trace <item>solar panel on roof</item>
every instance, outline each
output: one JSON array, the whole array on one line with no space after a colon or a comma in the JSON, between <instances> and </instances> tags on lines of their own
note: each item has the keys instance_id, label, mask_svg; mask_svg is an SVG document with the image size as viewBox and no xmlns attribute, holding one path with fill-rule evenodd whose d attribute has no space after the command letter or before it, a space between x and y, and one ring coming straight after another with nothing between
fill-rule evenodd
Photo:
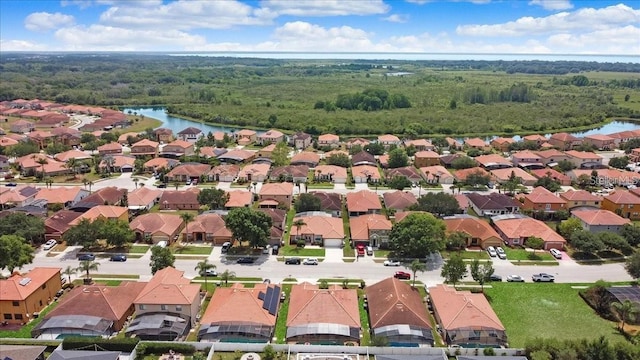
<instances>
[{"instance_id":1,"label":"solar panel on roof","mask_svg":"<svg viewBox=\"0 0 640 360\"><path fill-rule=\"evenodd\" d=\"M272 287L267 287L266 295L265 296L263 301L263 305L262 307L267 310L269 309L268 305L271 300L273 289Z\"/></svg>"},{"instance_id":2,"label":"solar panel on roof","mask_svg":"<svg viewBox=\"0 0 640 360\"><path fill-rule=\"evenodd\" d=\"M261 292L258 293L258 296L259 300L263 300L264 302L265 294L265 293L261 291Z\"/></svg>"},{"instance_id":3,"label":"solar panel on roof","mask_svg":"<svg viewBox=\"0 0 640 360\"><path fill-rule=\"evenodd\" d=\"M271 301L270 301L268 310L270 314L275 316L277 312L277 310L279 303L281 289L280 287L276 285L273 290L272 295Z\"/></svg>"}]
</instances>

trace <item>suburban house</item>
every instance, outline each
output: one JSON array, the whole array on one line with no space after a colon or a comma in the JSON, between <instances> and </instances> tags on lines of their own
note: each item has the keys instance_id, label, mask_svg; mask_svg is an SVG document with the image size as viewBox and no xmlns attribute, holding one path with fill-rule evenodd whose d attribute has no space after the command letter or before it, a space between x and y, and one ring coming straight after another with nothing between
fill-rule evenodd
<instances>
[{"instance_id":1,"label":"suburban house","mask_svg":"<svg viewBox=\"0 0 640 360\"><path fill-rule=\"evenodd\" d=\"M340 143L340 139L338 135L332 134L321 134L323 135L319 135L317 143L319 148L326 147L338 147Z\"/></svg>"},{"instance_id":2,"label":"suburban house","mask_svg":"<svg viewBox=\"0 0 640 360\"><path fill-rule=\"evenodd\" d=\"M241 207L250 207L253 202L253 195L251 192L244 190L232 190L227 193L229 197L225 205L226 209Z\"/></svg>"},{"instance_id":3,"label":"suburban house","mask_svg":"<svg viewBox=\"0 0 640 360\"><path fill-rule=\"evenodd\" d=\"M253 130L247 129L243 129L241 130L233 133L233 136L236 141L239 145L248 145L256 142L257 140L257 132Z\"/></svg>"},{"instance_id":4,"label":"suburban house","mask_svg":"<svg viewBox=\"0 0 640 360\"><path fill-rule=\"evenodd\" d=\"M178 140L186 141L187 142L194 143L199 139L204 136L204 134L201 129L200 129L193 127L187 127L187 128L177 133L177 136Z\"/></svg>"},{"instance_id":5,"label":"suburban house","mask_svg":"<svg viewBox=\"0 0 640 360\"><path fill-rule=\"evenodd\" d=\"M412 147L417 151L431 150L435 150L436 148L429 140L425 139L414 139L412 140L404 140L404 146L405 148Z\"/></svg>"},{"instance_id":6,"label":"suburban house","mask_svg":"<svg viewBox=\"0 0 640 360\"><path fill-rule=\"evenodd\" d=\"M78 224L83 220L87 220L90 222L92 222L99 218L102 218L108 220L120 221L129 222L129 217L128 208L119 206L107 205L98 205L91 208L72 221L70 224L74 226Z\"/></svg>"},{"instance_id":7,"label":"suburban house","mask_svg":"<svg viewBox=\"0 0 640 360\"><path fill-rule=\"evenodd\" d=\"M47 147L49 143L51 143L54 137L54 135L47 131L37 130L30 132L26 135L29 140L37 144L40 149L43 149Z\"/></svg>"},{"instance_id":8,"label":"suburban house","mask_svg":"<svg viewBox=\"0 0 640 360\"><path fill-rule=\"evenodd\" d=\"M45 219L44 223L45 229L45 240L61 240L65 232L72 227L71 222L82 214L82 213L70 210L60 210Z\"/></svg>"},{"instance_id":9,"label":"suburban house","mask_svg":"<svg viewBox=\"0 0 640 360\"><path fill-rule=\"evenodd\" d=\"M396 210L404 210L418 203L416 196L411 192L396 191L392 192L385 192L383 195L383 200L386 208Z\"/></svg>"},{"instance_id":10,"label":"suburban house","mask_svg":"<svg viewBox=\"0 0 640 360\"><path fill-rule=\"evenodd\" d=\"M228 149L209 146L198 147L200 155L200 156L206 158L204 159L218 158L219 156L224 154L228 152Z\"/></svg>"},{"instance_id":11,"label":"suburban house","mask_svg":"<svg viewBox=\"0 0 640 360\"><path fill-rule=\"evenodd\" d=\"M25 324L35 317L52 302L57 292L62 288L61 275L61 268L37 267L24 274L16 272L6 279L0 279L0 312L2 315L2 322L9 324Z\"/></svg>"},{"instance_id":12,"label":"suburban house","mask_svg":"<svg viewBox=\"0 0 640 360\"><path fill-rule=\"evenodd\" d=\"M95 191L72 206L72 210L83 212L100 205L119 205L123 204L123 200L127 193L127 189L120 189L116 187L107 187Z\"/></svg>"},{"instance_id":13,"label":"suburban house","mask_svg":"<svg viewBox=\"0 0 640 360\"><path fill-rule=\"evenodd\" d=\"M123 149L122 145L116 142L112 142L97 147L98 154L101 156L110 155L120 155L123 153Z\"/></svg>"},{"instance_id":14,"label":"suburban house","mask_svg":"<svg viewBox=\"0 0 640 360\"><path fill-rule=\"evenodd\" d=\"M270 234L268 242L271 245L282 245L283 241L283 237L284 229L286 221L287 211L282 209L264 208L258 208L257 210L266 214L272 219L272 226L270 230Z\"/></svg>"},{"instance_id":15,"label":"suburban house","mask_svg":"<svg viewBox=\"0 0 640 360\"><path fill-rule=\"evenodd\" d=\"M271 158L276 147L276 143L270 143L258 151L256 160L254 160L254 162L260 160L265 161L265 159L271 159Z\"/></svg>"},{"instance_id":16,"label":"suburban house","mask_svg":"<svg viewBox=\"0 0 640 360\"><path fill-rule=\"evenodd\" d=\"M210 181L219 182L231 182L235 181L235 180L238 175L240 171L240 166L233 164L224 164L213 167L208 173L208 177Z\"/></svg>"},{"instance_id":17,"label":"suburban house","mask_svg":"<svg viewBox=\"0 0 640 360\"><path fill-rule=\"evenodd\" d=\"M421 167L419 169L423 176L426 182L432 184L453 184L454 177L444 166L440 165L434 165L436 166Z\"/></svg>"},{"instance_id":18,"label":"suburban house","mask_svg":"<svg viewBox=\"0 0 640 360\"><path fill-rule=\"evenodd\" d=\"M563 186L567 186L571 185L571 181L572 181L570 177L553 169L549 168L544 168L542 169L531 169L530 172L533 176L539 179L546 177L549 177Z\"/></svg>"},{"instance_id":19,"label":"suburban house","mask_svg":"<svg viewBox=\"0 0 640 360\"><path fill-rule=\"evenodd\" d=\"M500 155L496 154L490 154L486 155L481 155L474 158L478 165L487 170L501 169L514 167L513 166L512 162Z\"/></svg>"},{"instance_id":20,"label":"suburban house","mask_svg":"<svg viewBox=\"0 0 640 360\"><path fill-rule=\"evenodd\" d=\"M359 311L357 289L343 289L338 285L329 285L329 289L321 289L316 285L305 282L301 284L292 285L286 325L287 329L286 342L296 344L352 345L356 346L360 344L361 326Z\"/></svg>"},{"instance_id":21,"label":"suburban house","mask_svg":"<svg viewBox=\"0 0 640 360\"><path fill-rule=\"evenodd\" d=\"M464 183L469 175L477 175L490 178L491 174L484 169L485 168L479 167L474 167L472 168L462 169L454 171L453 175L455 179L459 182Z\"/></svg>"},{"instance_id":22,"label":"suburban house","mask_svg":"<svg viewBox=\"0 0 640 360\"><path fill-rule=\"evenodd\" d=\"M370 142L369 140L362 138L351 138L345 142L345 145L348 150L355 146L359 146L362 148L366 147Z\"/></svg>"},{"instance_id":23,"label":"suburban house","mask_svg":"<svg viewBox=\"0 0 640 360\"><path fill-rule=\"evenodd\" d=\"M520 203L507 195L496 193L492 193L485 195L477 193L467 193L466 196L469 200L470 206L477 215L490 217L491 216L518 213L521 205Z\"/></svg>"},{"instance_id":24,"label":"suburban house","mask_svg":"<svg viewBox=\"0 0 640 360\"><path fill-rule=\"evenodd\" d=\"M193 326L195 326L203 297L200 292L201 284L192 284L190 279L184 277L184 271L179 271L172 267L167 267L156 272L152 278L135 298L134 302L135 308L135 317L125 331L127 337L135 336L143 340L155 340L174 341L187 335Z\"/></svg>"},{"instance_id":25,"label":"suburban house","mask_svg":"<svg viewBox=\"0 0 640 360\"><path fill-rule=\"evenodd\" d=\"M44 360L45 358L45 350L47 350L47 346L41 345L16 345L4 344L0 349L0 359L19 360L25 359L26 360ZM49 360L66 360L66 358L57 358L55 354L58 351L66 351L56 348L46 359ZM106 360L119 360L115 357L111 359L103 359ZM120 354L120 351L115 353ZM92 360L91 358L86 360Z\"/></svg>"},{"instance_id":26,"label":"suburban house","mask_svg":"<svg viewBox=\"0 0 640 360\"><path fill-rule=\"evenodd\" d=\"M414 154L414 166L418 168L440 165L440 155L434 151L430 150L422 150L424 151L419 151Z\"/></svg>"},{"instance_id":27,"label":"suburban house","mask_svg":"<svg viewBox=\"0 0 640 360\"><path fill-rule=\"evenodd\" d=\"M35 130L35 126L33 122L21 119L17 120L10 125L10 131L14 133L23 134L28 133L34 130Z\"/></svg>"},{"instance_id":28,"label":"suburban house","mask_svg":"<svg viewBox=\"0 0 640 360\"><path fill-rule=\"evenodd\" d=\"M293 197L293 191L294 183L283 182L285 183L271 183L263 184L259 192L259 200L262 206L264 202L275 201L276 203L274 207L276 207L279 205L288 208L292 205ZM269 207L274 204L269 203L267 207Z\"/></svg>"},{"instance_id":29,"label":"suburban house","mask_svg":"<svg viewBox=\"0 0 640 360\"><path fill-rule=\"evenodd\" d=\"M316 167L320 161L320 157L317 153L309 151L303 151L296 154L292 157L290 161L291 165L306 165L312 168Z\"/></svg>"},{"instance_id":30,"label":"suburban house","mask_svg":"<svg viewBox=\"0 0 640 360\"><path fill-rule=\"evenodd\" d=\"M615 139L609 135L601 134L593 134L591 135L586 135L583 139L583 143L591 145L598 150L611 150L616 148Z\"/></svg>"},{"instance_id":31,"label":"suburban house","mask_svg":"<svg viewBox=\"0 0 640 360\"><path fill-rule=\"evenodd\" d=\"M465 194L461 194L460 193L453 195L456 200L457 201L462 214L467 214L469 209L470 205L469 199L467 198Z\"/></svg>"},{"instance_id":32,"label":"suburban house","mask_svg":"<svg viewBox=\"0 0 640 360\"><path fill-rule=\"evenodd\" d=\"M419 170L412 166L405 166L407 167L402 167L389 169L385 170L385 175L388 180L394 179L396 177L403 177L408 179L411 183L416 184L420 183L423 179L423 175Z\"/></svg>"},{"instance_id":33,"label":"suburban house","mask_svg":"<svg viewBox=\"0 0 640 360\"><path fill-rule=\"evenodd\" d=\"M131 147L131 155L138 157L147 157L145 156L157 157L159 148L159 143L157 142L146 139L144 139L134 143Z\"/></svg>"},{"instance_id":34,"label":"suburban house","mask_svg":"<svg viewBox=\"0 0 640 360\"><path fill-rule=\"evenodd\" d=\"M155 137L155 141L159 142L160 143L168 143L172 141L173 139L173 132L171 129L165 128L158 128L153 131L153 133Z\"/></svg>"},{"instance_id":35,"label":"suburban house","mask_svg":"<svg viewBox=\"0 0 640 360\"><path fill-rule=\"evenodd\" d=\"M458 215L456 216L446 217L443 219L446 226L447 233L460 232L465 233L467 237L466 247L480 247L484 250L490 246L502 246L502 240L499 234L495 231L488 222L478 218L467 215Z\"/></svg>"},{"instance_id":36,"label":"suburban house","mask_svg":"<svg viewBox=\"0 0 640 360\"><path fill-rule=\"evenodd\" d=\"M162 169L171 170L176 166L180 164L180 160L158 157L160 158L154 158L150 160L145 162L143 166L144 171L154 173L158 172L158 170Z\"/></svg>"},{"instance_id":37,"label":"suburban house","mask_svg":"<svg viewBox=\"0 0 640 360\"><path fill-rule=\"evenodd\" d=\"M523 215L502 215L493 217L492 221L496 230L501 236L507 245L512 246L526 246L526 240L530 237L537 237L544 240L544 250L549 250L553 248L560 250L564 248L566 241L563 237L558 234L543 222Z\"/></svg>"},{"instance_id":38,"label":"suburban house","mask_svg":"<svg viewBox=\"0 0 640 360\"><path fill-rule=\"evenodd\" d=\"M272 181L290 182L297 183L306 183L309 171L309 165L287 165L285 166L279 166L272 169L269 175L269 179Z\"/></svg>"},{"instance_id":39,"label":"suburban house","mask_svg":"<svg viewBox=\"0 0 640 360\"><path fill-rule=\"evenodd\" d=\"M447 142L448 146L449 149L458 150L464 149L463 148L463 144L459 141L455 139L450 137L446 137L445 140Z\"/></svg>"},{"instance_id":40,"label":"suburban house","mask_svg":"<svg viewBox=\"0 0 640 360\"><path fill-rule=\"evenodd\" d=\"M186 225L182 231L182 241L189 241L208 242L214 245L221 245L232 240L232 232L227 228L224 220L221 215L214 213L205 213L197 216L190 222Z\"/></svg>"},{"instance_id":41,"label":"suburban house","mask_svg":"<svg viewBox=\"0 0 640 360\"><path fill-rule=\"evenodd\" d=\"M296 149L305 149L311 146L313 141L312 136L309 134L302 132L298 132L291 136L290 141L290 145L291 145Z\"/></svg>"},{"instance_id":42,"label":"suburban house","mask_svg":"<svg viewBox=\"0 0 640 360\"><path fill-rule=\"evenodd\" d=\"M83 285L75 287L61 299L57 307L47 314L44 319L30 332L33 338L53 340L69 336L104 337L111 337L125 326L127 319L134 314L133 301L144 287L146 283L125 281L116 286L96 285Z\"/></svg>"},{"instance_id":43,"label":"suburban house","mask_svg":"<svg viewBox=\"0 0 640 360\"><path fill-rule=\"evenodd\" d=\"M342 212L342 197L339 193L328 192L314 191L309 193L320 200L320 210L328 213L335 217L340 217Z\"/></svg>"},{"instance_id":44,"label":"suburban house","mask_svg":"<svg viewBox=\"0 0 640 360\"><path fill-rule=\"evenodd\" d=\"M577 151L573 150L570 150L565 152L569 157L568 161L569 160L576 168L580 169L589 168L596 168L602 166L602 160L603 158L599 155L592 152Z\"/></svg>"},{"instance_id":45,"label":"suburban house","mask_svg":"<svg viewBox=\"0 0 640 360\"><path fill-rule=\"evenodd\" d=\"M357 192L350 192L346 194L346 201L347 211L349 212L349 216L356 216L366 214L373 214L380 213L382 206L379 198L377 194L368 190L362 190Z\"/></svg>"},{"instance_id":46,"label":"suburban house","mask_svg":"<svg viewBox=\"0 0 640 360\"><path fill-rule=\"evenodd\" d=\"M317 165L314 170L314 181L323 181L332 182L336 184L342 184L346 183L348 176L347 169L339 166L333 165Z\"/></svg>"},{"instance_id":47,"label":"suburban house","mask_svg":"<svg viewBox=\"0 0 640 360\"><path fill-rule=\"evenodd\" d=\"M297 240L304 240L306 244L335 248L340 247L343 243L345 236L342 218L333 217L328 214L317 215L298 217L294 218L290 233L291 234L290 241L292 245L296 244ZM302 220L303 224L299 228L295 225L297 220Z\"/></svg>"},{"instance_id":48,"label":"suburban house","mask_svg":"<svg viewBox=\"0 0 640 360\"><path fill-rule=\"evenodd\" d=\"M442 284L429 288L429 294L434 311L434 317L440 326L444 341L449 345L457 345L467 347L480 347L487 346L498 347L507 345L507 337L505 328L487 300L484 294L467 291L459 291L447 285Z\"/></svg>"},{"instance_id":49,"label":"suburban house","mask_svg":"<svg viewBox=\"0 0 640 360\"><path fill-rule=\"evenodd\" d=\"M191 156L195 154L194 147L194 143L188 141L182 140L176 140L172 142L164 145L163 144L160 154L161 156L166 157L178 158L184 156Z\"/></svg>"},{"instance_id":50,"label":"suburban house","mask_svg":"<svg viewBox=\"0 0 640 360\"><path fill-rule=\"evenodd\" d=\"M272 143L284 142L286 139L285 135L281 132L277 130L273 129L271 129L264 133L257 136L257 140L259 144L264 145L266 145Z\"/></svg>"},{"instance_id":51,"label":"suburban house","mask_svg":"<svg viewBox=\"0 0 640 360\"><path fill-rule=\"evenodd\" d=\"M63 121L58 122L55 120L47 124L55 128L50 131L54 137L54 141L63 144L63 145L72 147L77 146L81 144L81 132L75 129L66 127L55 127L60 124L66 122L65 120L69 120L65 116L65 119L59 119ZM44 124L41 121L40 125Z\"/></svg>"},{"instance_id":52,"label":"suburban house","mask_svg":"<svg viewBox=\"0 0 640 360\"><path fill-rule=\"evenodd\" d=\"M563 152L556 149L549 149L547 150L543 150L536 152L539 156L541 161L545 166L554 167L560 162L564 160L569 160L569 156Z\"/></svg>"},{"instance_id":53,"label":"suburban house","mask_svg":"<svg viewBox=\"0 0 640 360\"><path fill-rule=\"evenodd\" d=\"M61 162L67 162L71 159L80 160L88 160L92 158L92 156L82 151L72 149L67 151L59 153L55 155L54 154L54 159ZM76 170L77 172L77 169L70 169L72 170Z\"/></svg>"},{"instance_id":54,"label":"suburban house","mask_svg":"<svg viewBox=\"0 0 640 360\"><path fill-rule=\"evenodd\" d=\"M559 193L559 197L565 200L567 204L567 209L572 211L577 209L581 210L585 210L591 208L599 209L601 205L602 198L587 191L583 190L570 190L565 192Z\"/></svg>"},{"instance_id":55,"label":"suburban house","mask_svg":"<svg viewBox=\"0 0 640 360\"><path fill-rule=\"evenodd\" d=\"M367 165L354 165L351 169L353 179L355 183L377 183L381 181L381 176L377 166Z\"/></svg>"},{"instance_id":56,"label":"suburban house","mask_svg":"<svg viewBox=\"0 0 640 360\"><path fill-rule=\"evenodd\" d=\"M199 181L202 175L205 179L211 168L211 166L207 164L195 163L184 163L177 166L172 169L165 175L169 182L190 182L193 180Z\"/></svg>"},{"instance_id":57,"label":"suburban house","mask_svg":"<svg viewBox=\"0 0 640 360\"><path fill-rule=\"evenodd\" d=\"M608 210L625 218L633 220L640 220L640 198L627 190L616 190L615 192L603 198L601 205L601 209Z\"/></svg>"},{"instance_id":58,"label":"suburban house","mask_svg":"<svg viewBox=\"0 0 640 360\"><path fill-rule=\"evenodd\" d=\"M625 186L634 184L638 176L637 173L613 168L599 169L573 169L566 174L573 180L578 182L582 181L581 178L586 176L588 181L586 185L607 186Z\"/></svg>"},{"instance_id":59,"label":"suburban house","mask_svg":"<svg viewBox=\"0 0 640 360\"><path fill-rule=\"evenodd\" d=\"M536 145L540 145L546 142L547 142L547 138L545 136L538 134L533 134L531 135L527 135L523 137L522 136L522 141L525 142L532 142L538 144Z\"/></svg>"},{"instance_id":60,"label":"suburban house","mask_svg":"<svg viewBox=\"0 0 640 360\"><path fill-rule=\"evenodd\" d=\"M274 334L278 309L282 290L280 286L269 284L257 284L247 289L242 283L237 283L230 287L218 287L214 293L208 306L200 321L200 327L198 333L198 342L236 342L267 343L271 342Z\"/></svg>"},{"instance_id":61,"label":"suburban house","mask_svg":"<svg viewBox=\"0 0 640 360\"><path fill-rule=\"evenodd\" d=\"M628 219L624 218L610 211L606 210L585 209L583 210L576 210L572 211L571 216L580 219L583 229L592 233L605 232L603 231L619 233L623 226L632 222Z\"/></svg>"},{"instance_id":62,"label":"suburban house","mask_svg":"<svg viewBox=\"0 0 640 360\"><path fill-rule=\"evenodd\" d=\"M397 136L390 134L385 134L383 135L379 135L377 138L377 142L381 144L386 148L387 148L392 145L398 146L402 145L400 140Z\"/></svg>"},{"instance_id":63,"label":"suburban house","mask_svg":"<svg viewBox=\"0 0 640 360\"><path fill-rule=\"evenodd\" d=\"M466 148L475 149L482 151L488 151L490 150L490 146L482 139L478 138L469 138L464 140L464 145Z\"/></svg>"},{"instance_id":64,"label":"suburban house","mask_svg":"<svg viewBox=\"0 0 640 360\"><path fill-rule=\"evenodd\" d=\"M568 133L562 132L564 133L556 133L550 136L548 142L556 148L563 151L570 150L582 144L582 139L579 138Z\"/></svg>"},{"instance_id":65,"label":"suburban house","mask_svg":"<svg viewBox=\"0 0 640 360\"><path fill-rule=\"evenodd\" d=\"M41 188L35 195L34 200L41 200L45 201L48 207L55 206L60 206L63 208L67 208L71 207L91 193L87 190L77 186L67 186L69 187L45 188Z\"/></svg>"},{"instance_id":66,"label":"suburban house","mask_svg":"<svg viewBox=\"0 0 640 360\"><path fill-rule=\"evenodd\" d=\"M385 215L379 214L367 214L349 218L350 234L351 236L352 246L362 245L377 248L388 242L390 232L393 226L391 222L387 219Z\"/></svg>"},{"instance_id":67,"label":"suburban house","mask_svg":"<svg viewBox=\"0 0 640 360\"><path fill-rule=\"evenodd\" d=\"M264 182L268 175L271 165L262 163L263 164L251 164L247 165L241 169L238 175L237 182Z\"/></svg>"},{"instance_id":68,"label":"suburban house","mask_svg":"<svg viewBox=\"0 0 640 360\"><path fill-rule=\"evenodd\" d=\"M551 192L542 186L537 186L528 194L521 195L522 203L522 209L530 210L536 212L552 213L563 210L568 210L568 206L567 201Z\"/></svg>"},{"instance_id":69,"label":"suburban house","mask_svg":"<svg viewBox=\"0 0 640 360\"><path fill-rule=\"evenodd\" d=\"M135 157L131 156L123 155L107 155L102 160L99 165L100 170L102 173L123 172L133 172L135 167Z\"/></svg>"},{"instance_id":70,"label":"suburban house","mask_svg":"<svg viewBox=\"0 0 640 360\"><path fill-rule=\"evenodd\" d=\"M235 164L242 163L247 163L251 161L256 158L256 151L247 150L241 149L235 149L228 151L220 155L216 158L222 163L231 163Z\"/></svg>"},{"instance_id":71,"label":"suburban house","mask_svg":"<svg viewBox=\"0 0 640 360\"><path fill-rule=\"evenodd\" d=\"M142 186L128 193L128 207L130 211L136 211L151 210L152 207L159 202L160 197L162 194L162 190Z\"/></svg>"},{"instance_id":72,"label":"suburban house","mask_svg":"<svg viewBox=\"0 0 640 360\"><path fill-rule=\"evenodd\" d=\"M637 131L639 130L627 130L623 131L609 134L608 135L614 139L614 143L618 146L619 146L629 141L629 140L634 139L640 137L640 132Z\"/></svg>"},{"instance_id":73,"label":"suburban house","mask_svg":"<svg viewBox=\"0 0 640 360\"><path fill-rule=\"evenodd\" d=\"M140 140L141 140L138 134L139 133L131 132L121 134L116 141L123 146L127 146L132 144Z\"/></svg>"},{"instance_id":74,"label":"suburban house","mask_svg":"<svg viewBox=\"0 0 640 360\"><path fill-rule=\"evenodd\" d=\"M36 195L39 191L39 189L33 186L19 186L7 190L3 189L4 191L0 193L0 208L5 209L9 208L20 207L32 204L35 200Z\"/></svg>"},{"instance_id":75,"label":"suburban house","mask_svg":"<svg viewBox=\"0 0 640 360\"><path fill-rule=\"evenodd\" d=\"M160 206L160 210L196 210L200 208L200 205L198 201L199 188L195 187L190 187L184 191L163 191L162 195L159 201Z\"/></svg>"},{"instance_id":76,"label":"suburban house","mask_svg":"<svg viewBox=\"0 0 640 360\"><path fill-rule=\"evenodd\" d=\"M498 137L490 141L490 145L496 150L504 153L509 151L511 145L515 143L515 139L511 138Z\"/></svg>"},{"instance_id":77,"label":"suburban house","mask_svg":"<svg viewBox=\"0 0 640 360\"><path fill-rule=\"evenodd\" d=\"M352 166L366 165L375 166L377 167L377 162L374 156L366 151L362 151L352 155Z\"/></svg>"},{"instance_id":78,"label":"suburban house","mask_svg":"<svg viewBox=\"0 0 640 360\"><path fill-rule=\"evenodd\" d=\"M129 225L130 229L134 231L135 235L137 241L148 243L157 244L163 241L167 244L173 243L178 236L183 226L183 221L179 215L168 213L148 213L135 217Z\"/></svg>"},{"instance_id":79,"label":"suburban house","mask_svg":"<svg viewBox=\"0 0 640 360\"><path fill-rule=\"evenodd\" d=\"M523 168L527 169L540 168L544 168L545 166L540 155L538 153L528 150L525 150L516 152L511 155L511 159L514 166Z\"/></svg>"},{"instance_id":80,"label":"suburban house","mask_svg":"<svg viewBox=\"0 0 640 360\"><path fill-rule=\"evenodd\" d=\"M526 186L532 186L536 183L538 179L521 168L517 167L518 168L509 168L495 169L490 171L491 174L496 183L501 184L507 183L510 179L512 175L519 179L520 183Z\"/></svg>"},{"instance_id":81,"label":"suburban house","mask_svg":"<svg viewBox=\"0 0 640 360\"><path fill-rule=\"evenodd\" d=\"M420 293L407 283L391 277L366 287L365 290L372 333L375 337L386 338L390 346L433 346L434 342L430 318Z\"/></svg>"}]
</instances>

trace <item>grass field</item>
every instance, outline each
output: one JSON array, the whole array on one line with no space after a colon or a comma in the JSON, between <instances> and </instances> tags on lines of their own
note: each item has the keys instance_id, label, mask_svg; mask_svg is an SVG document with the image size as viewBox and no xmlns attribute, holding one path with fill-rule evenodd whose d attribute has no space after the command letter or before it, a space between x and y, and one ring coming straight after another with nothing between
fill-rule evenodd
<instances>
[{"instance_id":1,"label":"grass field","mask_svg":"<svg viewBox=\"0 0 640 360\"><path fill-rule=\"evenodd\" d=\"M462 251L458 252L454 251L442 251L441 254L444 259L448 259L449 258L453 255L459 255L464 259L472 259L470 260L477 259L481 260L486 259L490 259L490 256L484 251Z\"/></svg>"},{"instance_id":2,"label":"grass field","mask_svg":"<svg viewBox=\"0 0 640 360\"><path fill-rule=\"evenodd\" d=\"M515 249L507 247L503 247L507 256L507 259L512 261L517 260L530 260L529 256L532 255L533 252L523 249ZM555 260L551 254L546 251L542 250L536 250L535 255L539 257L539 260Z\"/></svg>"},{"instance_id":3,"label":"grass field","mask_svg":"<svg viewBox=\"0 0 640 360\"><path fill-rule=\"evenodd\" d=\"M602 335L613 341L624 341L623 337L617 333L615 323L607 321L597 316L578 294L579 290L571 288L571 284L513 283L492 283L492 288L485 288L485 292L489 299L493 308L506 328L510 347L523 347L526 341L538 337L552 338L560 340L582 338L595 339Z\"/></svg>"},{"instance_id":4,"label":"grass field","mask_svg":"<svg viewBox=\"0 0 640 360\"><path fill-rule=\"evenodd\" d=\"M146 245L141 245L135 244L137 245L131 245L129 248L128 253L131 254L144 254L149 250L150 246Z\"/></svg>"},{"instance_id":5,"label":"grass field","mask_svg":"<svg viewBox=\"0 0 640 360\"><path fill-rule=\"evenodd\" d=\"M181 247L171 247L171 251L176 255L208 255L212 252L212 248L208 246L183 246Z\"/></svg>"},{"instance_id":6,"label":"grass field","mask_svg":"<svg viewBox=\"0 0 640 360\"><path fill-rule=\"evenodd\" d=\"M285 256L313 257L325 257L325 248L301 248L294 246L286 245L280 249L280 255Z\"/></svg>"}]
</instances>

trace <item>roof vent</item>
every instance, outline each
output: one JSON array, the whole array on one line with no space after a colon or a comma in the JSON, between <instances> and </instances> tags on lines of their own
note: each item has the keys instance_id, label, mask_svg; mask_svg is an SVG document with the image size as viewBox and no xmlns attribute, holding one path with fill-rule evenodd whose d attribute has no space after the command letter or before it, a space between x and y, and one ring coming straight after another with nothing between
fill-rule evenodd
<instances>
[{"instance_id":1,"label":"roof vent","mask_svg":"<svg viewBox=\"0 0 640 360\"><path fill-rule=\"evenodd\" d=\"M21 279L19 283L21 286L25 286L29 284L31 282L31 278L26 277L22 279Z\"/></svg>"}]
</instances>

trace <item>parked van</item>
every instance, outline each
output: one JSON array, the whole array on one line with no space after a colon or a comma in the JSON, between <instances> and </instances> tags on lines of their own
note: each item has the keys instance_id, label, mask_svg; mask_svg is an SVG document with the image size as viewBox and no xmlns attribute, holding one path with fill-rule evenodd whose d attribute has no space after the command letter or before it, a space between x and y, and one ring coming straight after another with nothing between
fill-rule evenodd
<instances>
[{"instance_id":1,"label":"parked van","mask_svg":"<svg viewBox=\"0 0 640 360\"><path fill-rule=\"evenodd\" d=\"M373 248L371 246L367 246L366 249L366 251L367 255L372 256L373 256Z\"/></svg>"},{"instance_id":2,"label":"parked van","mask_svg":"<svg viewBox=\"0 0 640 360\"><path fill-rule=\"evenodd\" d=\"M222 253L227 253L229 249L231 246L231 242L227 242L223 243L221 250Z\"/></svg>"},{"instance_id":3,"label":"parked van","mask_svg":"<svg viewBox=\"0 0 640 360\"><path fill-rule=\"evenodd\" d=\"M562 259L562 255L561 251L560 251L556 249L551 249L550 252L553 257L557 259Z\"/></svg>"}]
</instances>

